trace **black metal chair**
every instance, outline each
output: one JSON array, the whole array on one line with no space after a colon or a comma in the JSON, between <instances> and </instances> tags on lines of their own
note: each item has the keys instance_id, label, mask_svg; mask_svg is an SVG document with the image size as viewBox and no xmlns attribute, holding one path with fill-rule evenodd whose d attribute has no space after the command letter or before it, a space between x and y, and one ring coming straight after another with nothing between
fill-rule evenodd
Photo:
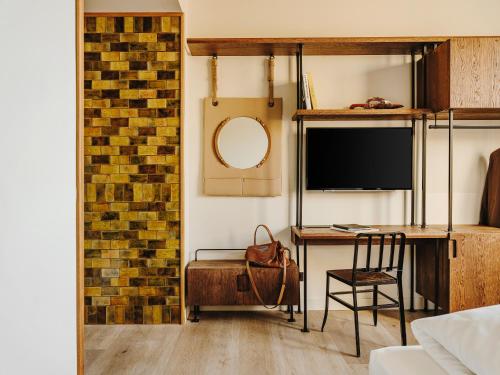
<instances>
[{"instance_id":1,"label":"black metal chair","mask_svg":"<svg viewBox=\"0 0 500 375\"><path fill-rule=\"evenodd\" d=\"M363 233L356 236L354 251L353 269L330 270L326 271L326 294L325 311L321 331L323 332L328 316L330 298L354 311L354 318L356 341L356 356L360 357L360 346L358 312L362 310L372 310L374 326L377 326L377 314L380 309L399 307L399 314L402 345L406 345L406 332L402 283L403 260L406 237L404 233L396 232L389 233ZM379 285L397 284L398 293L398 301L377 289ZM330 292L330 277L352 287L352 291ZM366 306L358 306L357 293L373 293L373 304ZM360 246L366 242L366 261L363 268L358 267L358 255ZM372 267L372 244L380 242L377 267ZM352 294L353 300L353 306L336 295ZM388 299L392 303L378 304L378 294ZM387 241L390 245L389 255L384 258L384 248ZM397 265L394 266L395 249L399 242ZM371 289L357 290L357 287L371 286ZM395 276L388 274L388 272L394 272Z\"/></svg>"}]
</instances>

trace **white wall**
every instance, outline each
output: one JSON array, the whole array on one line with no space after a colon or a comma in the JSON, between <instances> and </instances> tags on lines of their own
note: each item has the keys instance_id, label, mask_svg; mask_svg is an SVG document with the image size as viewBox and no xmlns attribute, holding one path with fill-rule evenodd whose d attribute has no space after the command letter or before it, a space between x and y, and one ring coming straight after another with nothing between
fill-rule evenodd
<instances>
[{"instance_id":1,"label":"white wall","mask_svg":"<svg viewBox=\"0 0 500 375\"><path fill-rule=\"evenodd\" d=\"M500 11L500 1L484 0L472 2L447 0L395 1L352 3L338 0L298 0L251 1L214 0L210 1L187 1L185 9L187 22L186 37L394 36L431 35L500 35L500 26L497 15ZM283 173L284 177L283 196L275 198L229 198L204 196L202 190L202 136L203 122L202 99L209 95L209 58L188 56L186 63L186 166L188 211L187 215L188 237L187 245L192 255L197 247L246 247L250 242L253 229L258 223L268 223L284 242L289 243L289 225L295 223L295 127L290 120L295 107L295 58L276 57L276 96L284 99L283 127L284 137ZM408 106L410 102L410 70L408 58L396 56L304 57L304 70L313 74L320 107L341 108L375 95L383 96ZM304 224L330 224L336 222L356 222L368 224L401 224L408 216L409 204L405 206L403 192L363 193L304 193ZM456 131L455 154L455 223L473 223L478 221L479 202L489 153L500 146L500 131L462 131ZM263 57L220 57L219 62L219 97L267 97L267 82L265 78L265 62ZM447 155L446 130L430 130L428 148L428 223L445 223L447 218ZM352 261L352 247L313 247L309 255L310 278L309 301L312 308L323 308L324 272L326 268L349 267Z\"/></svg>"},{"instance_id":2,"label":"white wall","mask_svg":"<svg viewBox=\"0 0 500 375\"><path fill-rule=\"evenodd\" d=\"M76 373L76 238L75 191L76 171L75 70L74 1L54 0L49 2L0 0L0 43L2 50L0 61L0 107L1 111L0 160L1 179L0 188L0 369L1 374L30 374L65 375Z\"/></svg>"},{"instance_id":3,"label":"white wall","mask_svg":"<svg viewBox=\"0 0 500 375\"><path fill-rule=\"evenodd\" d=\"M159 12L176 12L181 11L178 0L84 0L85 8L85 12Z\"/></svg>"}]
</instances>

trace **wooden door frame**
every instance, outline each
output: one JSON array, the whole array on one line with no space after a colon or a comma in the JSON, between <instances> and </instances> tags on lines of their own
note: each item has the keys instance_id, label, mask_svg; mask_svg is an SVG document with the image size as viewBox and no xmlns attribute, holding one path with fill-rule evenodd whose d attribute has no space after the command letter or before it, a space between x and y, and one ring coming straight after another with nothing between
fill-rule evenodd
<instances>
[{"instance_id":1,"label":"wooden door frame","mask_svg":"<svg viewBox=\"0 0 500 375\"><path fill-rule=\"evenodd\" d=\"M83 90L84 76L84 0L75 0L75 11L76 71L76 191L76 303L77 375L84 375L84 146L84 94ZM185 167L184 160L184 103L185 99L184 92L184 65L185 58L184 43L184 12L142 12L124 13L110 12L98 14L110 16L140 15L145 16L164 15L180 17L180 114L180 206L180 312L181 324L186 323L185 298L185 277L184 273L185 235L185 220L184 201L185 197L184 180L184 171Z\"/></svg>"}]
</instances>

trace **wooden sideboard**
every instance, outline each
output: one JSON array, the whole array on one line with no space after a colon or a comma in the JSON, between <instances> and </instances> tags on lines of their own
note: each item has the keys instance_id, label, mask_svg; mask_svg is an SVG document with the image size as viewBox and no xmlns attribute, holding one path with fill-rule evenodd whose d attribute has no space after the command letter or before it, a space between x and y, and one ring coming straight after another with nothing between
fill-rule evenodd
<instances>
[{"instance_id":1,"label":"wooden sideboard","mask_svg":"<svg viewBox=\"0 0 500 375\"><path fill-rule=\"evenodd\" d=\"M448 239L443 241L425 240L417 243L416 260L416 291L430 301L435 302L436 276L437 271L439 292L438 306L446 312L452 312L489 305L500 304L500 228L471 225L458 225L450 235ZM436 262L436 245L439 246L437 265Z\"/></svg>"}]
</instances>

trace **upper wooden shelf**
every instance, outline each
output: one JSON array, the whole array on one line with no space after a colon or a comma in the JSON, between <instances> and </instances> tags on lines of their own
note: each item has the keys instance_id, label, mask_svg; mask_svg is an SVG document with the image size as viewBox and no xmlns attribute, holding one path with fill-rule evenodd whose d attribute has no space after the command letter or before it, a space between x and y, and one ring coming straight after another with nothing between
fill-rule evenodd
<instances>
[{"instance_id":1,"label":"upper wooden shelf","mask_svg":"<svg viewBox=\"0 0 500 375\"><path fill-rule=\"evenodd\" d=\"M438 37L331 37L309 38L188 38L187 43L192 56L211 56L215 54L222 56L242 56L295 55L298 44L303 44L303 55L407 55L414 51L418 52L427 44L439 44L451 38L446 36Z\"/></svg>"},{"instance_id":2,"label":"upper wooden shelf","mask_svg":"<svg viewBox=\"0 0 500 375\"><path fill-rule=\"evenodd\" d=\"M397 109L329 109L297 110L293 117L293 121L301 118L305 121L352 121L375 120L402 120L421 119L423 114L426 114L430 117L432 113L430 109L411 109L399 108Z\"/></svg>"}]
</instances>

